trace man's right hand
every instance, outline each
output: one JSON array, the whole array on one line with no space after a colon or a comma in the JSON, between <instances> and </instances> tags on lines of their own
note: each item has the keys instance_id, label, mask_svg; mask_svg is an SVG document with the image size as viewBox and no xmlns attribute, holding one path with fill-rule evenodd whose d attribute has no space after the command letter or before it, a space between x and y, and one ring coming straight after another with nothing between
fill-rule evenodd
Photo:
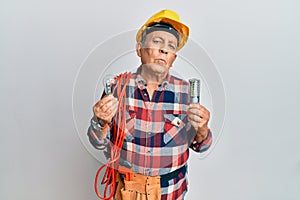
<instances>
[{"instance_id":1,"label":"man's right hand","mask_svg":"<svg viewBox=\"0 0 300 200\"><path fill-rule=\"evenodd\" d=\"M99 119L106 124L100 124L102 125L100 126L104 126L104 125L111 122L112 120L112 119L116 113L118 105L118 99L111 95L108 95L104 97L95 104L93 108L95 116Z\"/></svg>"}]
</instances>

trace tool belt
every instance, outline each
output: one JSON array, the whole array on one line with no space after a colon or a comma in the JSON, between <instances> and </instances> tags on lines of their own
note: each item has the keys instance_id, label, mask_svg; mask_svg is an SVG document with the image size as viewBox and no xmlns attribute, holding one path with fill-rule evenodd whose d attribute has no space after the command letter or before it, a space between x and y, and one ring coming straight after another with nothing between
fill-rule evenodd
<instances>
[{"instance_id":1,"label":"tool belt","mask_svg":"<svg viewBox=\"0 0 300 200\"><path fill-rule=\"evenodd\" d=\"M183 170L185 170L186 166L184 166L170 173L164 175L158 176L149 176L138 174L133 172L129 172L128 169L123 170L124 168L120 168L117 174L117 183L118 183L116 191L114 198L116 200L161 200L161 186L160 181L166 181L170 180L174 178Z\"/></svg>"}]
</instances>

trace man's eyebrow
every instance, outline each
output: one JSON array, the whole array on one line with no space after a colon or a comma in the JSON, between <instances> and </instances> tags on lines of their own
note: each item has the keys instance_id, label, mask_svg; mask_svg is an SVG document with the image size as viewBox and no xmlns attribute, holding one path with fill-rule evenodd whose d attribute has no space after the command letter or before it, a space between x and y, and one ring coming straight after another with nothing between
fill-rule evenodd
<instances>
[{"instance_id":1,"label":"man's eyebrow","mask_svg":"<svg viewBox=\"0 0 300 200\"><path fill-rule=\"evenodd\" d=\"M160 39L164 41L166 40L162 37L160 36L154 36L153 39L159 38ZM168 40L168 43L176 44L176 41L174 40Z\"/></svg>"}]
</instances>

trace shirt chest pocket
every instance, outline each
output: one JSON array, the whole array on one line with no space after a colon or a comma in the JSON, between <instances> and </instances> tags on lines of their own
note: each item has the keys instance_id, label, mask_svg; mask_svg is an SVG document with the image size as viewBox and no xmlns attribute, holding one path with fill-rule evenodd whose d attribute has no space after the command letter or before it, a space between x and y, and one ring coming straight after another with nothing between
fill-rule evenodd
<instances>
[{"instance_id":1,"label":"shirt chest pocket","mask_svg":"<svg viewBox=\"0 0 300 200\"><path fill-rule=\"evenodd\" d=\"M182 130L185 126L184 119L186 116L186 114L164 114L164 121L165 119L164 128L164 137L163 135L164 143L166 144L171 141L171 140L176 138L177 139L180 135L178 134L182 134Z\"/></svg>"}]
</instances>

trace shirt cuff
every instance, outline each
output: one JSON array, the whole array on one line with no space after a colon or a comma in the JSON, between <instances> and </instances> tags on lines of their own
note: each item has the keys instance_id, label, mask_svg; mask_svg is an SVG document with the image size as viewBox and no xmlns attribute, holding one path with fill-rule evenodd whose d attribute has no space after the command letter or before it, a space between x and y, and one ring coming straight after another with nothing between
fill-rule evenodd
<instances>
[{"instance_id":1,"label":"shirt cuff","mask_svg":"<svg viewBox=\"0 0 300 200\"><path fill-rule=\"evenodd\" d=\"M212 133L210 129L208 129L208 133L206 138L202 141L200 143L196 141L196 139L193 140L190 146L190 148L194 150L195 152L199 152L200 153L205 151L208 150L212 143Z\"/></svg>"},{"instance_id":2,"label":"shirt cuff","mask_svg":"<svg viewBox=\"0 0 300 200\"><path fill-rule=\"evenodd\" d=\"M101 130L99 131L100 130L95 130L92 125L89 127L88 134L90 143L97 149L100 150L102 150L106 148L108 143L109 139L105 137L103 138L99 138L96 133L97 132L102 132ZM102 133L103 135L105 134L103 133Z\"/></svg>"}]
</instances>

